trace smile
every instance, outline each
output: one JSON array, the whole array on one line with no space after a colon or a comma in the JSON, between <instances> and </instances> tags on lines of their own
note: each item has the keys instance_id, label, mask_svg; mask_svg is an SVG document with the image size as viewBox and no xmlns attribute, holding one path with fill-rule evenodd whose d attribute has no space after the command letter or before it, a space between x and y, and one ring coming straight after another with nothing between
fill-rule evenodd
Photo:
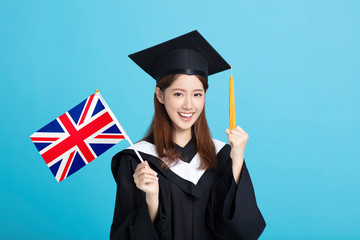
<instances>
[{"instance_id":1,"label":"smile","mask_svg":"<svg viewBox=\"0 0 360 240\"><path fill-rule=\"evenodd\" d=\"M182 113L178 112L179 115L184 118L190 118L195 114L193 113Z\"/></svg>"}]
</instances>

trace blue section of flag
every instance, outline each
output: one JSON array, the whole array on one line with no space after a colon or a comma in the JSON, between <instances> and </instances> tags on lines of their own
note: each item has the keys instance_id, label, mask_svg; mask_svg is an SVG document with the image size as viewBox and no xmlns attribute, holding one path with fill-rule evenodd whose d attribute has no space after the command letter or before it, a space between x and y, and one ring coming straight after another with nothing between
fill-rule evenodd
<instances>
[{"instance_id":1,"label":"blue section of flag","mask_svg":"<svg viewBox=\"0 0 360 240\"><path fill-rule=\"evenodd\" d=\"M121 135L121 132L115 123L114 125L109 128L105 131L102 133L120 133Z\"/></svg>"},{"instance_id":2,"label":"blue section of flag","mask_svg":"<svg viewBox=\"0 0 360 240\"><path fill-rule=\"evenodd\" d=\"M103 153L116 144L106 144L98 143L94 143L89 145L91 146L91 147L97 156L101 155Z\"/></svg>"},{"instance_id":3,"label":"blue section of flag","mask_svg":"<svg viewBox=\"0 0 360 240\"><path fill-rule=\"evenodd\" d=\"M46 147L51 144L51 142L49 143L35 142L34 143L36 147L39 152Z\"/></svg>"},{"instance_id":4,"label":"blue section of flag","mask_svg":"<svg viewBox=\"0 0 360 240\"><path fill-rule=\"evenodd\" d=\"M103 110L104 109L105 109L104 105L101 103L100 99L98 100L92 115L91 117L92 117L98 113L99 112Z\"/></svg>"},{"instance_id":5,"label":"blue section of flag","mask_svg":"<svg viewBox=\"0 0 360 240\"><path fill-rule=\"evenodd\" d=\"M77 152L75 155L74 159L72 163L71 168L70 168L67 176L70 176L71 175L80 169L84 166L86 165L79 153Z\"/></svg>"},{"instance_id":6,"label":"blue section of flag","mask_svg":"<svg viewBox=\"0 0 360 240\"><path fill-rule=\"evenodd\" d=\"M86 99L79 104L70 110L68 112L72 118L76 125L77 123L78 125L78 122L80 118L82 112L86 103L87 99Z\"/></svg>"},{"instance_id":7,"label":"blue section of flag","mask_svg":"<svg viewBox=\"0 0 360 240\"><path fill-rule=\"evenodd\" d=\"M60 161L59 161L50 167L50 169L54 176L56 176L57 173L59 168L62 161L61 159Z\"/></svg>"},{"instance_id":8,"label":"blue section of flag","mask_svg":"<svg viewBox=\"0 0 360 240\"><path fill-rule=\"evenodd\" d=\"M57 120L56 118L55 120L54 120L36 132L64 132L64 131L61 126Z\"/></svg>"}]
</instances>

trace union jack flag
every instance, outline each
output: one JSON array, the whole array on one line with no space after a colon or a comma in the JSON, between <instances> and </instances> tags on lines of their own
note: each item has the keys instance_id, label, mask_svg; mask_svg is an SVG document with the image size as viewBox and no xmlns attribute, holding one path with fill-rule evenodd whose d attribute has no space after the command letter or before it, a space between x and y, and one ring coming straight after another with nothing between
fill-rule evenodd
<instances>
[{"instance_id":1,"label":"union jack flag","mask_svg":"<svg viewBox=\"0 0 360 240\"><path fill-rule=\"evenodd\" d=\"M48 124L30 136L40 154L58 182L63 180L77 171L116 144L128 136L127 135L116 118L109 108L99 92L97 92L89 97L73 108Z\"/></svg>"}]
</instances>

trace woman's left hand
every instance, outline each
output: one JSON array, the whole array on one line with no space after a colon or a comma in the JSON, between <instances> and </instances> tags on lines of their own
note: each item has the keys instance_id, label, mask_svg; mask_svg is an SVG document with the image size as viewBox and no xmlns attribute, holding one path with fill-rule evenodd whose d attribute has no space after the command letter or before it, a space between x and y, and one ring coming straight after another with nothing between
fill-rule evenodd
<instances>
[{"instance_id":1,"label":"woman's left hand","mask_svg":"<svg viewBox=\"0 0 360 240\"><path fill-rule=\"evenodd\" d=\"M228 136L228 141L231 146L231 149L230 156L232 160L233 168L233 173L236 183L238 183L244 159L245 148L249 137L247 133L239 126L236 126L233 130L226 129L226 133Z\"/></svg>"}]
</instances>

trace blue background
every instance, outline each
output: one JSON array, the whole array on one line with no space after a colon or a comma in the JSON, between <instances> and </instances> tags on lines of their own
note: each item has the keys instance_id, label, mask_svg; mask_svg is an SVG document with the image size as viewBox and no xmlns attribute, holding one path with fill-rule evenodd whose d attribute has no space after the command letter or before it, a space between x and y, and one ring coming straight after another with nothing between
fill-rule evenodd
<instances>
[{"instance_id":1,"label":"blue background","mask_svg":"<svg viewBox=\"0 0 360 240\"><path fill-rule=\"evenodd\" d=\"M112 220L116 186L110 171L111 158L117 152L130 145L124 140L77 173L60 183L55 180L29 138L31 134L90 95L97 87L134 142L143 137L153 114L153 91L156 83L132 62L126 55L196 29L198 29L234 68L237 124L241 125L250 135L245 157L254 183L258 203L268 225L260 239L360 239L360 190L359 112L360 94L360 1L339 0L249 1L169 1L110 1L68 0L30 1L2 0L0 4L0 75L2 92L0 121L1 142L0 193L0 239L107 239ZM225 129L228 125L228 82L230 70L210 77L210 86L207 96L207 117L214 137L226 142Z\"/></svg>"}]
</instances>

